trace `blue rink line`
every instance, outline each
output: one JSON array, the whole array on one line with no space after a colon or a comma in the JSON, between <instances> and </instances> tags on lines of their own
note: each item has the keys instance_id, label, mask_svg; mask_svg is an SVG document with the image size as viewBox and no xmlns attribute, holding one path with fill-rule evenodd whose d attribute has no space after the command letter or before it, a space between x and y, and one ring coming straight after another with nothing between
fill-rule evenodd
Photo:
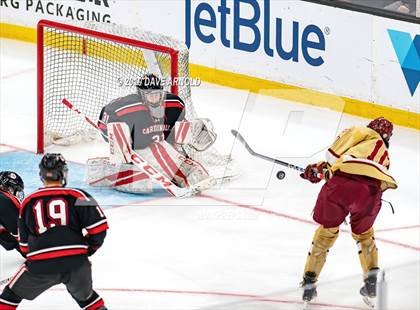
<instances>
[{"instance_id":1,"label":"blue rink line","mask_svg":"<svg viewBox=\"0 0 420 310\"><path fill-rule=\"evenodd\" d=\"M68 162L68 166L69 170L68 175L68 187L74 187L82 189L91 194L104 209L110 208L114 206L118 206L137 202L140 203L145 200L158 197L164 197L169 195L165 191L158 189L151 194L133 194L120 192L106 187L93 187L88 185L85 181L85 165L76 163ZM28 152L20 151L14 152L0 153L0 171L9 170L17 172L23 179L25 186L25 196L43 186L39 177L39 170L38 166L42 156Z\"/></svg>"}]
</instances>

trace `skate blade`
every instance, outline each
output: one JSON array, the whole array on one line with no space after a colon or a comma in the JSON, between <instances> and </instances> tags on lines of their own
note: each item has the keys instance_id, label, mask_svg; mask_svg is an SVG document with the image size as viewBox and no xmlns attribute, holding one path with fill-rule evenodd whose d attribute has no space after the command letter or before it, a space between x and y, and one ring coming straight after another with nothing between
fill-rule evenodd
<instances>
[{"instance_id":1,"label":"skate blade","mask_svg":"<svg viewBox=\"0 0 420 310\"><path fill-rule=\"evenodd\" d=\"M374 303L375 299L373 298L371 298L367 296L363 296L363 300L367 306L368 306L373 309L375 306L375 301Z\"/></svg>"},{"instance_id":2,"label":"skate blade","mask_svg":"<svg viewBox=\"0 0 420 310\"><path fill-rule=\"evenodd\" d=\"M300 309L304 310L308 310L309 308L309 304L310 306L309 301L304 301L303 304L302 308Z\"/></svg>"}]
</instances>

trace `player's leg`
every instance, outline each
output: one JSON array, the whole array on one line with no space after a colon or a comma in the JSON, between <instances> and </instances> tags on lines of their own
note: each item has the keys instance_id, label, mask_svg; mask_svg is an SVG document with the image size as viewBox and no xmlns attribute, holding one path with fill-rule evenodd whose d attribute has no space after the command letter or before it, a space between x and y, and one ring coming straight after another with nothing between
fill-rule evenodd
<instances>
[{"instance_id":1,"label":"player's leg","mask_svg":"<svg viewBox=\"0 0 420 310\"><path fill-rule=\"evenodd\" d=\"M315 281L317 280L325 263L329 250L334 244L339 234L339 227L326 228L321 225L315 232L311 246L309 251L304 270L304 277L309 274Z\"/></svg>"},{"instance_id":2,"label":"player's leg","mask_svg":"<svg viewBox=\"0 0 420 310\"><path fill-rule=\"evenodd\" d=\"M303 296L303 300L309 301L316 297L316 283L318 279L326 260L329 250L334 244L339 234L339 226L345 219L348 213L347 209L343 207L340 201L343 192L346 190L344 186L346 182L343 178L334 176L323 186L318 196L314 211L314 220L320 224L314 235L311 247L308 254L304 270L303 279L301 285L304 289Z\"/></svg>"},{"instance_id":3,"label":"player's leg","mask_svg":"<svg viewBox=\"0 0 420 310\"><path fill-rule=\"evenodd\" d=\"M339 227L327 228L319 226L314 235L310 250L309 250L306 262L304 269L303 280L301 283L301 286L304 290L302 297L304 301L309 301L316 297L317 294L316 289L316 283L323 267L326 261L329 250L334 244L339 234Z\"/></svg>"},{"instance_id":4,"label":"player's leg","mask_svg":"<svg viewBox=\"0 0 420 310\"><path fill-rule=\"evenodd\" d=\"M92 279L91 264L88 260L77 269L67 274L67 279L63 282L66 286L69 293L82 309L91 310L106 310L103 299L93 290L92 285Z\"/></svg>"},{"instance_id":5,"label":"player's leg","mask_svg":"<svg viewBox=\"0 0 420 310\"><path fill-rule=\"evenodd\" d=\"M339 232L338 228L348 214L347 208L343 207L340 200L341 198L342 192L346 190L344 187L345 181L339 177L333 176L328 182L324 184L318 196L314 211L314 220L321 225L315 232L305 267L304 273L309 272L314 273L315 280L317 280L324 264L329 250L333 245L338 236Z\"/></svg>"},{"instance_id":6,"label":"player's leg","mask_svg":"<svg viewBox=\"0 0 420 310\"><path fill-rule=\"evenodd\" d=\"M51 287L57 284L61 283L61 274L35 274L28 271L25 265L22 265L18 271L9 282L0 296L0 309L16 309L19 304L23 299L32 300Z\"/></svg>"},{"instance_id":7,"label":"player's leg","mask_svg":"<svg viewBox=\"0 0 420 310\"><path fill-rule=\"evenodd\" d=\"M361 266L362 266L364 278L364 285L361 290L361 294L364 296L375 297L376 295L376 286L377 274L379 270L378 263L378 252L375 241L374 236L374 231L372 227L369 230L361 234L356 234L352 233L353 238L356 240L358 248L358 253Z\"/></svg>"},{"instance_id":8,"label":"player's leg","mask_svg":"<svg viewBox=\"0 0 420 310\"><path fill-rule=\"evenodd\" d=\"M363 272L364 284L360 291L361 294L371 298L376 296L376 289L377 275L379 270L378 261L378 251L375 242L373 224L381 208L381 200L382 192L379 183L374 180L364 180L358 180L357 185L358 189L352 189L353 192L357 193L357 201L353 203L350 211L351 215L351 221L352 235L356 242L358 249L358 255Z\"/></svg>"}]
</instances>

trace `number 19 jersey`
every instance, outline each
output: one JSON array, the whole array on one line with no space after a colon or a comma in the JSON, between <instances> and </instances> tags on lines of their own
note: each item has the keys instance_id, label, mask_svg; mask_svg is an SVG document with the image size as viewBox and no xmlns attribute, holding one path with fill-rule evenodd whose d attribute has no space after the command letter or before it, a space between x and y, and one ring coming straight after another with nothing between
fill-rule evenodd
<instances>
[{"instance_id":1,"label":"number 19 jersey","mask_svg":"<svg viewBox=\"0 0 420 310\"><path fill-rule=\"evenodd\" d=\"M87 255L97 250L103 243L108 228L107 219L95 199L86 192L80 189L57 187L42 188L31 194L22 202L19 219L19 241L22 252L26 253L28 269L35 273L46 273L67 272L75 269L87 259Z\"/></svg>"}]
</instances>

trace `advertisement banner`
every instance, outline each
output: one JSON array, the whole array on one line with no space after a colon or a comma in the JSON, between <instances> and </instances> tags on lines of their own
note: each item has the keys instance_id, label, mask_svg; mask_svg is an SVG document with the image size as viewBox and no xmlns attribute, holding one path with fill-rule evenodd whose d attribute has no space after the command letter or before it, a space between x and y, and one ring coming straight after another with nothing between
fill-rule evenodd
<instances>
[{"instance_id":1,"label":"advertisement banner","mask_svg":"<svg viewBox=\"0 0 420 310\"><path fill-rule=\"evenodd\" d=\"M419 113L420 100L420 25L409 23L297 0L177 0L18 0L0 0L0 22L35 28L39 19L48 19L61 22L72 21L93 21L122 24L172 36L186 43L190 50L190 63L198 65L284 84L305 88L366 102L370 102ZM218 79L219 83L223 85L223 79Z\"/></svg>"},{"instance_id":2,"label":"advertisement banner","mask_svg":"<svg viewBox=\"0 0 420 310\"><path fill-rule=\"evenodd\" d=\"M375 40L373 45L374 63L372 93L373 101L388 105L400 109L420 113L420 25L394 21L378 17L374 19L374 36Z\"/></svg>"},{"instance_id":3,"label":"advertisement banner","mask_svg":"<svg viewBox=\"0 0 420 310\"><path fill-rule=\"evenodd\" d=\"M354 15L342 10L295 0L275 1L255 1L247 0L225 1L196 1L186 0L186 36L185 40L191 51L191 61L198 64L287 84L309 88L368 101L370 97L371 58L365 56L370 54L372 41L371 18L365 15Z\"/></svg>"}]
</instances>

